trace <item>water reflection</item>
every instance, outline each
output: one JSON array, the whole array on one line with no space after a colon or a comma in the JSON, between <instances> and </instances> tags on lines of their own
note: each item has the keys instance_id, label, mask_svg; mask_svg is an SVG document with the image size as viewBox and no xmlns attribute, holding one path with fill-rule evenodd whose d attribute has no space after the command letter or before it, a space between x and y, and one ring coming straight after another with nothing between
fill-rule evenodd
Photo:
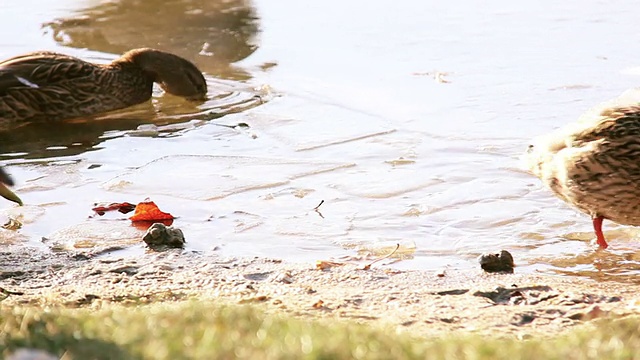
<instances>
[{"instance_id":1,"label":"water reflection","mask_svg":"<svg viewBox=\"0 0 640 360\"><path fill-rule=\"evenodd\" d=\"M548 263L553 266L549 270L555 273L563 275L587 277L599 281L614 281L628 283L639 284L638 273L640 270L640 252L632 250L630 251L620 251L612 252L594 251L587 253L581 254L575 257L561 257L554 259L549 259Z\"/></svg>"},{"instance_id":2,"label":"water reflection","mask_svg":"<svg viewBox=\"0 0 640 360\"><path fill-rule=\"evenodd\" d=\"M47 122L27 123L7 131L0 131L0 159L10 159L16 156L26 159L34 159L76 155L88 151L100 149L99 144L107 139L123 136L131 131L149 123L160 126L160 135L168 135L194 127L193 122L200 123L243 111L261 105L270 98L270 88L249 90L232 83L216 83L216 87L220 94L199 107L188 101L172 96L166 95L132 107L96 116L55 122L55 126Z\"/></svg>"},{"instance_id":3,"label":"water reflection","mask_svg":"<svg viewBox=\"0 0 640 360\"><path fill-rule=\"evenodd\" d=\"M258 20L255 10L247 0L216 1L202 0L122 0L110 2L103 2L79 11L76 15L66 18L62 18L43 25L50 30L56 42L68 47L85 48L115 54L120 54L132 48L153 47L176 54L192 61L201 69L208 74L227 79L244 80L251 78L249 73L230 64L241 60L252 54L257 48Z\"/></svg>"},{"instance_id":4,"label":"water reflection","mask_svg":"<svg viewBox=\"0 0 640 360\"><path fill-rule=\"evenodd\" d=\"M0 158L8 158L18 155L23 158L38 158L74 155L97 148L107 132L132 130L144 123L164 124L189 121L193 119L208 120L261 105L265 101L264 91L259 93L242 83L251 78L251 73L231 64L247 57L257 49L258 19L249 1L241 0L222 1L188 0L160 1L156 0L120 0L122 1L103 2L79 11L70 17L57 19L43 25L61 45L98 51L113 54L113 58L130 49L144 47L154 47L176 54L192 61L206 74L210 99L197 107L192 103L170 96L154 97L152 101L119 111L96 117L56 123L55 128L49 123L25 124L8 132L0 132L0 154Z\"/></svg>"}]
</instances>

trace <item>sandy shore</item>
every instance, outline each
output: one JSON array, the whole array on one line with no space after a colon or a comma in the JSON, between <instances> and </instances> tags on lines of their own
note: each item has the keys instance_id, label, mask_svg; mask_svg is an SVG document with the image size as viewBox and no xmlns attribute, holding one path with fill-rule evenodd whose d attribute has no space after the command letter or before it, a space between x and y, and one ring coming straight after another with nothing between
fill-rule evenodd
<instances>
[{"instance_id":1,"label":"sandy shore","mask_svg":"<svg viewBox=\"0 0 640 360\"><path fill-rule=\"evenodd\" d=\"M375 266L365 271L361 265L346 265L319 271L314 264L293 264L271 259L222 258L214 254L204 255L179 251L151 252L137 258L125 258L108 255L96 256L38 253L30 249L15 249L1 253L0 286L9 291L22 292L22 295L11 295L0 303L3 307L19 304L98 307L106 302L129 303L207 299L222 303L256 303L269 312L284 312L298 316L331 319L351 319L364 323L379 323L418 335L433 335L446 331L478 332L509 336L553 335L595 318L633 314L639 311L640 289L637 285L598 282L580 278L522 274L489 274L482 271L447 271L443 273L416 271L400 271Z\"/></svg>"}]
</instances>

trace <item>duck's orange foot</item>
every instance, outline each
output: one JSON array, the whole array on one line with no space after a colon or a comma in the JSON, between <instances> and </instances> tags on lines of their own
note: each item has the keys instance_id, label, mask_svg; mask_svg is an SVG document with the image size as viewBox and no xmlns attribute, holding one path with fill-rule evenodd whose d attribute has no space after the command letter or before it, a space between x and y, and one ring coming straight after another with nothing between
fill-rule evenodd
<instances>
[{"instance_id":1,"label":"duck's orange foot","mask_svg":"<svg viewBox=\"0 0 640 360\"><path fill-rule=\"evenodd\" d=\"M594 218L593 219L593 225L594 229L597 239L597 243L601 249L605 249L609 246L608 245L602 231L602 224L604 219L602 216L598 216Z\"/></svg>"}]
</instances>

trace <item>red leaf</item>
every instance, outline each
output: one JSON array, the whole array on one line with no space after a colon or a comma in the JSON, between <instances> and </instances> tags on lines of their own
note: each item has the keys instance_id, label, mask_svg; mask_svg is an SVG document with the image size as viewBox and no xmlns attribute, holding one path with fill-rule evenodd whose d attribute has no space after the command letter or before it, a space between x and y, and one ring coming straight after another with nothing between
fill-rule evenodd
<instances>
[{"instance_id":1,"label":"red leaf","mask_svg":"<svg viewBox=\"0 0 640 360\"><path fill-rule=\"evenodd\" d=\"M145 201L140 203L135 207L135 211L134 215L129 218L132 221L152 221L173 220L174 218L170 213L166 213L160 210L157 206L153 201Z\"/></svg>"},{"instance_id":2,"label":"red leaf","mask_svg":"<svg viewBox=\"0 0 640 360\"><path fill-rule=\"evenodd\" d=\"M134 210L136 206L130 203L126 202L120 203L101 204L97 204L91 209L96 213L101 216L105 214L105 212L112 211L116 210L124 214L125 214Z\"/></svg>"}]
</instances>

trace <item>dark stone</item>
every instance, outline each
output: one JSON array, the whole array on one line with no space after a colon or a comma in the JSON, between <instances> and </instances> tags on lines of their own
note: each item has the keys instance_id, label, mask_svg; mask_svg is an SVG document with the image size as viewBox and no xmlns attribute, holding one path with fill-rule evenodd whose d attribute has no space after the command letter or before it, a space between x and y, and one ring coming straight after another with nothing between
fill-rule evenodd
<instances>
[{"instance_id":1,"label":"dark stone","mask_svg":"<svg viewBox=\"0 0 640 360\"><path fill-rule=\"evenodd\" d=\"M499 254L482 254L478 259L481 267L484 271L493 273L496 272L513 273L515 265L512 255L506 250L502 250Z\"/></svg>"},{"instance_id":2,"label":"dark stone","mask_svg":"<svg viewBox=\"0 0 640 360\"><path fill-rule=\"evenodd\" d=\"M143 240L150 248L157 249L164 247L177 248L183 248L186 241L182 232L179 228L168 227L161 223L154 223L149 228L143 237Z\"/></svg>"}]
</instances>

